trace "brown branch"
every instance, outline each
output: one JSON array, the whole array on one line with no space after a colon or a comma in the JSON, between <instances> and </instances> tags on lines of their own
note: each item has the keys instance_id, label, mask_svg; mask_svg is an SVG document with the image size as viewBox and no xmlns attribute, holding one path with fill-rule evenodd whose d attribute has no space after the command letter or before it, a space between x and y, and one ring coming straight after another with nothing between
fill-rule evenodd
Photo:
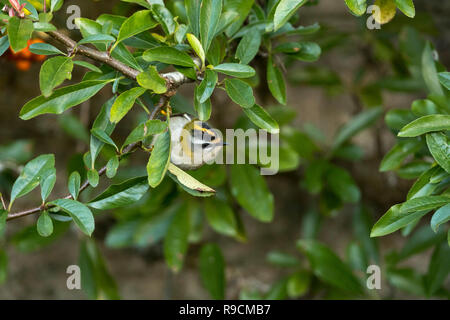
<instances>
[{"instance_id":1,"label":"brown branch","mask_svg":"<svg viewBox=\"0 0 450 320\"><path fill-rule=\"evenodd\" d=\"M129 78L135 80L140 71L130 67L116 59L112 58L109 52L105 51L101 51L82 45L77 46L77 42L72 39L60 31L51 31L47 33L53 38L64 45L69 55L77 54L85 56L97 61L107 64ZM194 81L188 78L180 72L168 72L160 75L166 79L169 91L173 90L185 83L192 82ZM198 64L201 63L196 59L193 60Z\"/></svg>"}]
</instances>

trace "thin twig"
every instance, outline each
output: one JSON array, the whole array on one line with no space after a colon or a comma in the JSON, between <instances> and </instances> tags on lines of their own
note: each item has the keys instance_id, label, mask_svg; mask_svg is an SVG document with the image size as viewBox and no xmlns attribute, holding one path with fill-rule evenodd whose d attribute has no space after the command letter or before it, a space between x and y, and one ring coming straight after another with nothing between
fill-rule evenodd
<instances>
[{"instance_id":1,"label":"thin twig","mask_svg":"<svg viewBox=\"0 0 450 320\"><path fill-rule=\"evenodd\" d=\"M50 205L46 206L42 206L29 209L15 213L9 213L7 217L8 221L36 213L40 212L49 208L54 207L53 205ZM119 158L133 151L140 146L140 142L136 142L136 143L131 144L126 147L121 154ZM87 189L89 185L89 181L87 179L81 186L79 192L80 193ZM99 176L102 176L106 171L106 166L103 166L98 172ZM73 199L73 195L68 195L63 199Z\"/></svg>"}]
</instances>

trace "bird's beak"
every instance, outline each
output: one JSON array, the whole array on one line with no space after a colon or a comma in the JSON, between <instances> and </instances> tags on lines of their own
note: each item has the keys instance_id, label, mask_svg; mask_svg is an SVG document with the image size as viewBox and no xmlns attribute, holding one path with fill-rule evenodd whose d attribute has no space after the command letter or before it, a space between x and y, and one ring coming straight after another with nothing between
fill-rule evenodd
<instances>
[{"instance_id":1,"label":"bird's beak","mask_svg":"<svg viewBox=\"0 0 450 320\"><path fill-rule=\"evenodd\" d=\"M229 143L223 142L222 145L225 146L229 145Z\"/></svg>"}]
</instances>

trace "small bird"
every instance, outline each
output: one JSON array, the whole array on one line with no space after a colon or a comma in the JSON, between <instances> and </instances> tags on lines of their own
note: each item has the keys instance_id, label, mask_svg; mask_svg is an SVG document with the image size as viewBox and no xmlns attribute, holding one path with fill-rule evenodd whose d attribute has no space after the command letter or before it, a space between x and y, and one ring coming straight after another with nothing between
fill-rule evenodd
<instances>
[{"instance_id":1,"label":"small bird","mask_svg":"<svg viewBox=\"0 0 450 320\"><path fill-rule=\"evenodd\" d=\"M199 120L187 114L177 114L170 117L169 127L171 135L171 162L182 169L189 170L197 169L206 163L212 163L222 150L225 144L219 131L210 127L207 123Z\"/></svg>"}]
</instances>

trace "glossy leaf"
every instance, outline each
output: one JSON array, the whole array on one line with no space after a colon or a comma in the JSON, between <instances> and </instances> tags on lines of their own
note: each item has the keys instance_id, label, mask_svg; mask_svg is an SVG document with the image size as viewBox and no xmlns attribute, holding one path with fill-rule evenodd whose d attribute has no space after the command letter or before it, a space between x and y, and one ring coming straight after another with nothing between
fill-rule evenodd
<instances>
[{"instance_id":1,"label":"glossy leaf","mask_svg":"<svg viewBox=\"0 0 450 320\"><path fill-rule=\"evenodd\" d=\"M185 4L186 12L190 28L191 28L192 32L196 37L200 37L200 14L201 0L185 0Z\"/></svg>"},{"instance_id":2,"label":"glossy leaf","mask_svg":"<svg viewBox=\"0 0 450 320\"><path fill-rule=\"evenodd\" d=\"M31 37L33 30L33 22L29 19L24 18L24 19L15 16L10 18L7 25L8 37L11 49L15 52L17 52L27 47L28 41Z\"/></svg>"},{"instance_id":3,"label":"glossy leaf","mask_svg":"<svg viewBox=\"0 0 450 320\"><path fill-rule=\"evenodd\" d=\"M276 31L282 27L296 12L299 8L307 2L307 0L281 0L278 4L275 11L274 18L273 23L274 21L274 31Z\"/></svg>"},{"instance_id":4,"label":"glossy leaf","mask_svg":"<svg viewBox=\"0 0 450 320\"><path fill-rule=\"evenodd\" d=\"M194 107L197 113L198 117L201 121L206 121L210 118L212 110L212 106L211 101L208 97L205 102L201 103L198 99L198 97L202 95L198 93L200 89L200 86L197 86L194 90Z\"/></svg>"},{"instance_id":5,"label":"glossy leaf","mask_svg":"<svg viewBox=\"0 0 450 320\"><path fill-rule=\"evenodd\" d=\"M69 177L68 184L68 186L69 192L72 196L75 201L78 197L78 195L80 190L81 182L81 178L80 174L76 171L73 171Z\"/></svg>"},{"instance_id":6,"label":"glossy leaf","mask_svg":"<svg viewBox=\"0 0 450 320\"><path fill-rule=\"evenodd\" d=\"M401 131L399 132L398 136L403 137L415 137L427 133L437 131L446 130L450 130L450 115L435 114L433 115L427 115L417 119L403 127Z\"/></svg>"},{"instance_id":7,"label":"glossy leaf","mask_svg":"<svg viewBox=\"0 0 450 320\"><path fill-rule=\"evenodd\" d=\"M270 91L275 99L280 103L284 105L286 104L286 88L284 79L282 73L273 61L272 57L269 57L267 64L267 83Z\"/></svg>"},{"instance_id":8,"label":"glossy leaf","mask_svg":"<svg viewBox=\"0 0 450 320\"><path fill-rule=\"evenodd\" d=\"M450 90L450 72L440 72L438 75L440 83L448 90Z\"/></svg>"},{"instance_id":9,"label":"glossy leaf","mask_svg":"<svg viewBox=\"0 0 450 320\"><path fill-rule=\"evenodd\" d=\"M397 6L397 8L401 11L407 16L411 18L414 18L415 16L415 7L413 1L414 0L395 0L395 2Z\"/></svg>"},{"instance_id":10,"label":"glossy leaf","mask_svg":"<svg viewBox=\"0 0 450 320\"><path fill-rule=\"evenodd\" d=\"M53 223L47 211L44 211L39 217L38 221L37 222L37 231L42 237L46 237L50 236L53 232Z\"/></svg>"},{"instance_id":11,"label":"glossy leaf","mask_svg":"<svg viewBox=\"0 0 450 320\"><path fill-rule=\"evenodd\" d=\"M135 13L124 21L120 28L116 43L111 51L116 47L118 43L124 40L154 27L157 25L157 22L153 20L150 10L140 10Z\"/></svg>"},{"instance_id":12,"label":"glossy leaf","mask_svg":"<svg viewBox=\"0 0 450 320\"><path fill-rule=\"evenodd\" d=\"M448 173L450 173L450 146L449 141L447 137L444 133L432 133L426 135L426 139L428 147L433 157L440 166Z\"/></svg>"},{"instance_id":13,"label":"glossy leaf","mask_svg":"<svg viewBox=\"0 0 450 320\"><path fill-rule=\"evenodd\" d=\"M171 47L157 47L148 50L144 52L143 57L145 60L150 62L153 61L164 62L162 63L170 64L187 67L195 67L196 65L190 56L186 53L175 48Z\"/></svg>"},{"instance_id":14,"label":"glossy leaf","mask_svg":"<svg viewBox=\"0 0 450 320\"><path fill-rule=\"evenodd\" d=\"M37 157L26 164L17 180L14 182L11 193L11 198L9 206L11 208L12 205L17 198L25 195L32 191L36 187L37 187L42 180L47 174L49 170L53 170L55 163L55 159L53 154L48 154L46 155L42 155Z\"/></svg>"},{"instance_id":15,"label":"glossy leaf","mask_svg":"<svg viewBox=\"0 0 450 320\"><path fill-rule=\"evenodd\" d=\"M196 92L196 96L198 100L200 103L204 103L209 99L213 92L216 86L218 80L218 76L216 72L211 70L207 70L206 69L204 78L200 84L197 88Z\"/></svg>"},{"instance_id":16,"label":"glossy leaf","mask_svg":"<svg viewBox=\"0 0 450 320\"><path fill-rule=\"evenodd\" d=\"M279 134L279 127L275 120L261 107L256 104L250 108L244 108L243 111L252 122L260 128L265 130L273 134Z\"/></svg>"},{"instance_id":17,"label":"glossy leaf","mask_svg":"<svg viewBox=\"0 0 450 320\"><path fill-rule=\"evenodd\" d=\"M199 25L200 37L202 46L207 53L214 37L216 33L217 28L222 10L222 0L202 0L200 8L200 16Z\"/></svg>"},{"instance_id":18,"label":"glossy leaf","mask_svg":"<svg viewBox=\"0 0 450 320\"><path fill-rule=\"evenodd\" d=\"M92 232L93 232L95 227L95 223L93 215L89 208L85 205L77 201L70 199L59 199L49 203L59 207L70 215L82 232L91 237Z\"/></svg>"},{"instance_id":19,"label":"glossy leaf","mask_svg":"<svg viewBox=\"0 0 450 320\"><path fill-rule=\"evenodd\" d=\"M171 141L170 136L170 132L168 129L166 132L159 135L155 138L156 140L148 162L147 164L148 184L153 188L157 187L161 182L164 177L166 172L169 165L170 157Z\"/></svg>"},{"instance_id":20,"label":"glossy leaf","mask_svg":"<svg viewBox=\"0 0 450 320\"><path fill-rule=\"evenodd\" d=\"M143 195L147 192L149 187L147 181L147 177L136 177L138 178L133 178L116 185L112 185L105 190L105 191L95 198L88 203L87 205L93 208L103 210L107 210L126 206L135 203L141 199Z\"/></svg>"},{"instance_id":21,"label":"glossy leaf","mask_svg":"<svg viewBox=\"0 0 450 320\"><path fill-rule=\"evenodd\" d=\"M247 64L251 62L258 52L261 42L261 33L257 28L253 28L246 33L242 38L236 50L235 58L239 59L241 64Z\"/></svg>"},{"instance_id":22,"label":"glossy leaf","mask_svg":"<svg viewBox=\"0 0 450 320\"><path fill-rule=\"evenodd\" d=\"M147 89L140 87L136 87L126 91L119 95L119 96L114 102L111 108L110 117L110 121L113 123L117 123L130 111L134 104L136 99L144 93Z\"/></svg>"},{"instance_id":23,"label":"glossy leaf","mask_svg":"<svg viewBox=\"0 0 450 320\"><path fill-rule=\"evenodd\" d=\"M366 13L366 11L367 5L366 0L345 0L345 2L352 13L358 16L360 16Z\"/></svg>"},{"instance_id":24,"label":"glossy leaf","mask_svg":"<svg viewBox=\"0 0 450 320\"><path fill-rule=\"evenodd\" d=\"M88 81L83 81L77 84L61 88L54 91L52 95L48 97L40 96L33 99L23 106L20 112L20 118L24 120L28 120L42 114L50 113L53 114L59 114L72 107L78 105L94 96L99 91L108 83L114 80L90 80Z\"/></svg>"},{"instance_id":25,"label":"glossy leaf","mask_svg":"<svg viewBox=\"0 0 450 320\"><path fill-rule=\"evenodd\" d=\"M155 66L148 66L150 67L146 71L139 74L136 79L140 86L142 86L142 87L150 90L157 94L161 94L167 92L166 81L163 77L162 78L159 74Z\"/></svg>"},{"instance_id":26,"label":"glossy leaf","mask_svg":"<svg viewBox=\"0 0 450 320\"><path fill-rule=\"evenodd\" d=\"M224 63L213 67L215 68L214 69L214 70L221 73L239 78L246 78L253 77L255 74L255 70L251 67L247 65L245 65L234 63Z\"/></svg>"},{"instance_id":27,"label":"glossy leaf","mask_svg":"<svg viewBox=\"0 0 450 320\"><path fill-rule=\"evenodd\" d=\"M435 63L430 43L427 43L423 51L422 56L422 73L425 83L430 91L432 93L438 95L443 95L444 93L439 80Z\"/></svg>"},{"instance_id":28,"label":"glossy leaf","mask_svg":"<svg viewBox=\"0 0 450 320\"><path fill-rule=\"evenodd\" d=\"M431 228L435 231L433 232L437 232L440 225L447 222L448 221L450 221L450 203L449 203L438 209L433 215L430 222Z\"/></svg>"},{"instance_id":29,"label":"glossy leaf","mask_svg":"<svg viewBox=\"0 0 450 320\"><path fill-rule=\"evenodd\" d=\"M64 55L64 53L57 48L52 45L45 43L34 43L29 46L29 50L33 53L39 55L56 55L54 54L60 55Z\"/></svg>"},{"instance_id":30,"label":"glossy leaf","mask_svg":"<svg viewBox=\"0 0 450 320\"><path fill-rule=\"evenodd\" d=\"M71 74L73 67L73 63L71 58L59 56L46 60L41 67L39 78L40 88L42 93L44 97L49 97L52 93L54 88L59 85L62 84L65 79L71 79Z\"/></svg>"},{"instance_id":31,"label":"glossy leaf","mask_svg":"<svg viewBox=\"0 0 450 320\"><path fill-rule=\"evenodd\" d=\"M205 201L205 211L206 217L210 226L217 232L225 235L233 237L237 237L239 233L238 228L238 223L235 214L232 209L225 201L219 200L215 198L210 198Z\"/></svg>"},{"instance_id":32,"label":"glossy leaf","mask_svg":"<svg viewBox=\"0 0 450 320\"><path fill-rule=\"evenodd\" d=\"M197 55L200 59L203 67L205 64L206 57L205 54L203 47L201 43L194 34L187 33L186 36L187 39L189 43Z\"/></svg>"}]
</instances>

